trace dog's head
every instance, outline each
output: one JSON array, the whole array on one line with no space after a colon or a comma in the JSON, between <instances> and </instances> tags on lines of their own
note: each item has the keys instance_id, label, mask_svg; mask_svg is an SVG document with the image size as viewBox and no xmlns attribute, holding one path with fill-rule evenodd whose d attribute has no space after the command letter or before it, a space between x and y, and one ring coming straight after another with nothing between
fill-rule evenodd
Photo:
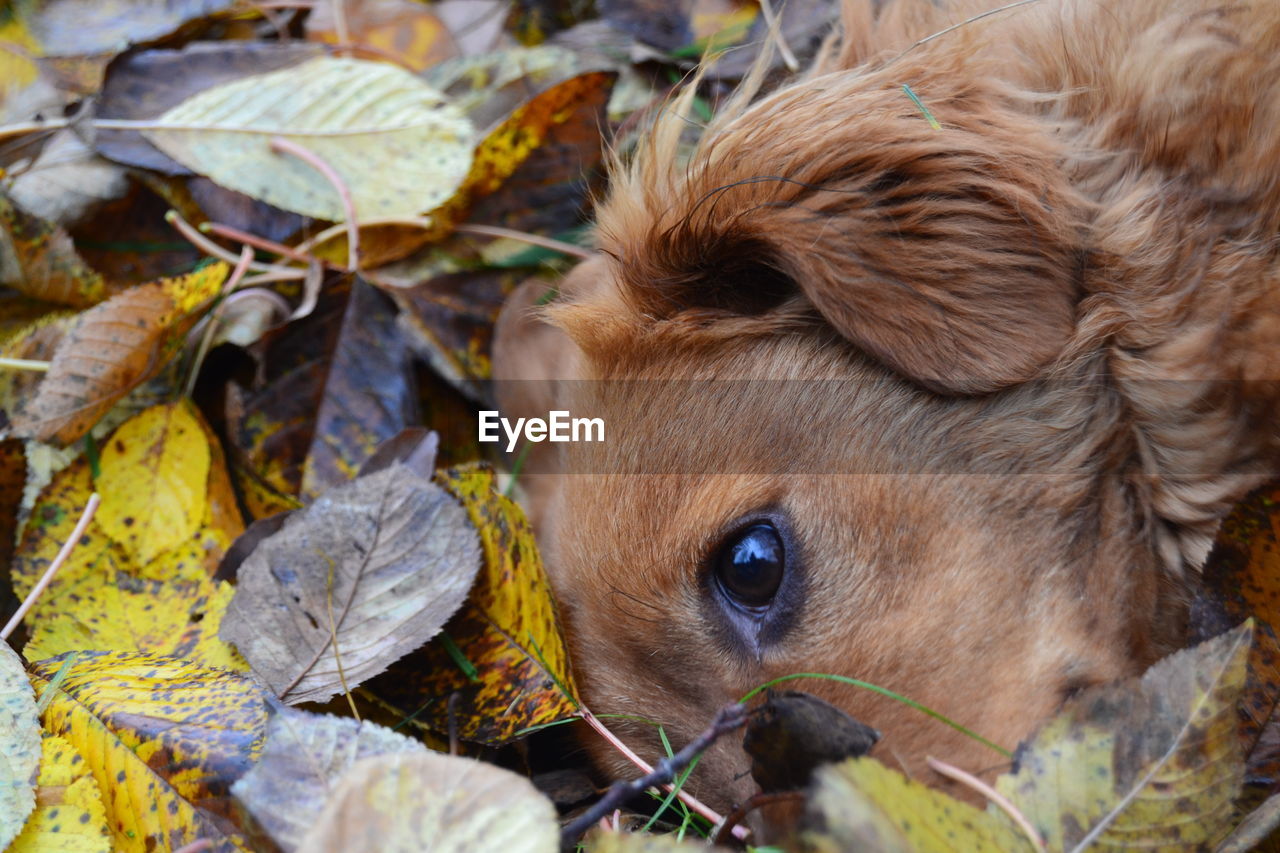
<instances>
[{"instance_id":1,"label":"dog's head","mask_svg":"<svg viewBox=\"0 0 1280 853\"><path fill-rule=\"evenodd\" d=\"M500 325L496 369L500 379L561 377L560 384L508 383L506 405L522 416L558 409L605 420L606 442L552 445L527 478L540 537L566 615L577 676L592 710L648 717L685 741L703 728L719 706L776 677L801 672L836 672L899 692L1010 748L1076 689L1140 671L1180 629L1183 567L1200 560L1217 516L1259 476L1238 469L1261 452L1241 428L1244 399L1205 384L1146 385L1152 378L1202 379L1232 371L1213 349L1248 341L1204 334L1197 317L1220 317L1239 266L1187 247L1186 210L1168 204L1164 184L1137 182L1104 205L1081 185L1105 170L1065 144L1063 127L990 76L940 51L919 63L814 76L742 107L710 129L688 163L675 159L680 117L661 122L635 163L619 173L599 214L599 255L573 270L550 309L530 312L527 294L508 309ZM926 778L926 754L979 770L1002 766L1001 756L916 711L854 686L810 680L801 684L882 731L881 758ZM720 743L694 774L694 791L722 804L750 794L746 759L734 744ZM628 739L661 752L652 727L624 723ZM1215 295L1171 304L1193 279ZM1193 444L1209 462L1172 471ZM927 115L901 84L913 79Z\"/></svg>"}]
</instances>

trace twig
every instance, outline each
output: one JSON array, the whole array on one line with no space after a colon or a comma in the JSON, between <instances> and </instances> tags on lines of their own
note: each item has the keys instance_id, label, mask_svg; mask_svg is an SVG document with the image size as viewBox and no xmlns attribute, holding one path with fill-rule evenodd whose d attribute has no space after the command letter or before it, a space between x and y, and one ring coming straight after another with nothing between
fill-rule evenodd
<instances>
[{"instance_id":1,"label":"twig","mask_svg":"<svg viewBox=\"0 0 1280 853\"><path fill-rule=\"evenodd\" d=\"M255 248L297 261L307 263L313 258L309 255L296 249L225 224L213 222L205 222L198 226L199 231L252 246Z\"/></svg>"},{"instance_id":2,"label":"twig","mask_svg":"<svg viewBox=\"0 0 1280 853\"><path fill-rule=\"evenodd\" d=\"M340 50L349 49L351 45L350 33L343 0L331 0L332 12L334 18L335 32Z\"/></svg>"},{"instance_id":3,"label":"twig","mask_svg":"<svg viewBox=\"0 0 1280 853\"><path fill-rule=\"evenodd\" d=\"M225 303L225 298L234 292L242 280L253 258L252 248L247 245L242 248L241 254L234 269L222 288L220 294L222 301L218 302L208 316L207 323L192 361L184 393L188 398L192 395L201 365L212 343Z\"/></svg>"},{"instance_id":4,"label":"twig","mask_svg":"<svg viewBox=\"0 0 1280 853\"><path fill-rule=\"evenodd\" d=\"M739 728L746 723L748 711L744 705L733 703L722 708L706 730L674 755L660 760L656 767L638 779L615 782L604 796L581 815L562 829L561 840L563 846L571 846L579 836L604 817L647 788L669 785L680 771L724 734ZM714 823L719 823L722 819L717 815ZM636 756L633 761L642 764Z\"/></svg>"},{"instance_id":5,"label":"twig","mask_svg":"<svg viewBox=\"0 0 1280 853\"><path fill-rule=\"evenodd\" d=\"M775 41L776 47L784 63L790 72L797 72L800 68L800 64L784 38L781 29L781 25L773 8L771 0L759 0L759 6L771 38Z\"/></svg>"},{"instance_id":6,"label":"twig","mask_svg":"<svg viewBox=\"0 0 1280 853\"><path fill-rule=\"evenodd\" d=\"M432 228L433 222L429 217L380 217L365 220L361 222L361 228L369 228L390 225L427 229ZM308 255L314 253L315 247L321 245L337 236L347 229L345 223L340 223L325 229L299 244L294 250Z\"/></svg>"},{"instance_id":7,"label":"twig","mask_svg":"<svg viewBox=\"0 0 1280 853\"><path fill-rule=\"evenodd\" d=\"M1021 830L1036 850L1043 852L1046 848L1043 839L1017 807L1003 795L978 778L954 766L931 757L927 757L927 763L935 771L980 793L1008 815Z\"/></svg>"},{"instance_id":8,"label":"twig","mask_svg":"<svg viewBox=\"0 0 1280 853\"><path fill-rule=\"evenodd\" d=\"M307 271L300 269L289 269L275 272L262 273L252 276L246 277L242 284L245 288L254 287L276 282L287 281L295 281L306 278Z\"/></svg>"},{"instance_id":9,"label":"twig","mask_svg":"<svg viewBox=\"0 0 1280 853\"><path fill-rule=\"evenodd\" d=\"M12 632L31 609L49 585L57 572L66 561L76 545L83 536L100 503L100 497L96 492L91 495L81 516L71 534L42 576L28 594L18 609L0 632L0 640L7 640Z\"/></svg>"},{"instance_id":10,"label":"twig","mask_svg":"<svg viewBox=\"0 0 1280 853\"><path fill-rule=\"evenodd\" d=\"M785 791L773 793L758 793L750 797L731 812L724 819L712 832L712 843L717 845L727 843L732 832L751 811L766 806L781 802L802 801L807 797L803 791Z\"/></svg>"},{"instance_id":11,"label":"twig","mask_svg":"<svg viewBox=\"0 0 1280 853\"><path fill-rule=\"evenodd\" d=\"M550 249L570 256L586 259L593 257L594 252L576 245L555 239L497 226L492 226L476 224L463 224L456 226L455 231L460 233L511 239Z\"/></svg>"},{"instance_id":12,"label":"twig","mask_svg":"<svg viewBox=\"0 0 1280 853\"><path fill-rule=\"evenodd\" d=\"M51 363L47 361L0 357L0 368L31 371L38 372L48 372Z\"/></svg>"},{"instance_id":13,"label":"twig","mask_svg":"<svg viewBox=\"0 0 1280 853\"><path fill-rule=\"evenodd\" d=\"M185 238L203 252L233 265L239 264L239 256L223 248L202 234L182 217L176 210L171 209L165 215L165 220L171 225ZM252 260L248 268L258 272L268 272L289 271L289 267L262 263Z\"/></svg>"},{"instance_id":14,"label":"twig","mask_svg":"<svg viewBox=\"0 0 1280 853\"><path fill-rule=\"evenodd\" d=\"M330 164L310 150L284 137L273 137L270 144L273 151L290 154L309 164L324 176L337 191L344 210L348 237L348 269L353 271L358 269L359 232L354 203L350 192L341 176Z\"/></svg>"}]
</instances>

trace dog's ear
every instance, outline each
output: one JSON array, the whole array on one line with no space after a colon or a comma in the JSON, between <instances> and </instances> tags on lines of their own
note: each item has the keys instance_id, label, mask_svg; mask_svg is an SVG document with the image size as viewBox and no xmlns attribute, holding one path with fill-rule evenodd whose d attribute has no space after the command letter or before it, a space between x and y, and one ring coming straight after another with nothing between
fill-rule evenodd
<instances>
[{"instance_id":1,"label":"dog's ear","mask_svg":"<svg viewBox=\"0 0 1280 853\"><path fill-rule=\"evenodd\" d=\"M1049 129L1003 105L1001 94L968 90L926 100L932 112L925 116L900 85L877 89L875 82L846 73L822 77L767 98L710 136L688 169L672 176L644 163L601 214L602 245L617 257L625 294L645 315L662 317L692 307L761 315L800 292L834 330L905 377L942 393L983 393L1033 378L1063 350L1074 329L1083 255L1085 208L1067 180Z\"/></svg>"}]
</instances>

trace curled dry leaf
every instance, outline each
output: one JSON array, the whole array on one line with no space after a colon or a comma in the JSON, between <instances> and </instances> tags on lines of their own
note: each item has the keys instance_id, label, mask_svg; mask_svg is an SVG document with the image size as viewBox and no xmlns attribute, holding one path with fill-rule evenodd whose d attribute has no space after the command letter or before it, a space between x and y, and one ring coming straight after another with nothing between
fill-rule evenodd
<instances>
[{"instance_id":1,"label":"curled dry leaf","mask_svg":"<svg viewBox=\"0 0 1280 853\"><path fill-rule=\"evenodd\" d=\"M321 813L322 806L345 772L357 761L374 756L426 751L422 744L376 724L338 717L314 714L286 708L274 715L268 725L266 739L259 762L232 787L232 794L278 847L286 853L296 850Z\"/></svg>"},{"instance_id":2,"label":"curled dry leaf","mask_svg":"<svg viewBox=\"0 0 1280 853\"><path fill-rule=\"evenodd\" d=\"M0 849L4 849L18 834L35 805L34 790L37 780L41 750L40 728L34 696L21 660L5 642L0 641Z\"/></svg>"},{"instance_id":3,"label":"curled dry leaf","mask_svg":"<svg viewBox=\"0 0 1280 853\"><path fill-rule=\"evenodd\" d=\"M442 488L397 464L333 489L290 517L279 532L264 539L239 568L236 594L223 621L221 636L239 649L255 671L285 702L321 701L365 681L433 637L465 599L480 562L479 546L465 510Z\"/></svg>"},{"instance_id":4,"label":"curled dry leaf","mask_svg":"<svg viewBox=\"0 0 1280 853\"><path fill-rule=\"evenodd\" d=\"M202 838L212 841L212 850L224 853L241 849L242 836L231 822L230 784L244 774L256 759L267 722L267 698L251 678L160 655L123 652L79 652L34 664L31 680L43 702L45 690L53 690L44 717L46 730L64 737L80 753L102 792L114 851L174 850ZM61 672L61 684L52 689L49 682Z\"/></svg>"},{"instance_id":5,"label":"curled dry leaf","mask_svg":"<svg viewBox=\"0 0 1280 853\"><path fill-rule=\"evenodd\" d=\"M474 853L478 851L503 851L507 853L553 853L559 849L558 824L553 805L526 779L510 771L471 759L423 751L364 759L348 770L325 805L324 812L297 849L326 853L345 853L356 850L409 851L431 850L435 853Z\"/></svg>"},{"instance_id":6,"label":"curled dry leaf","mask_svg":"<svg viewBox=\"0 0 1280 853\"><path fill-rule=\"evenodd\" d=\"M76 252L71 237L60 227L25 212L0 192L0 284L11 287L31 297L76 307L88 307L107 297L107 287L101 275L86 264Z\"/></svg>"},{"instance_id":7,"label":"curled dry leaf","mask_svg":"<svg viewBox=\"0 0 1280 853\"><path fill-rule=\"evenodd\" d=\"M43 738L38 785L38 805L6 853L47 853L52 850L68 853L110 853L112 846L101 790L82 754L61 736L46 733Z\"/></svg>"},{"instance_id":8,"label":"curled dry leaf","mask_svg":"<svg viewBox=\"0 0 1280 853\"><path fill-rule=\"evenodd\" d=\"M1241 790L1244 771L1235 711L1243 688L1253 629L1248 623L1217 638L1167 657L1150 668L1140 679L1088 690L1066 704L1063 710L1017 751L1017 771L998 778L996 788L1015 803L1052 849L1084 849L1090 845L1123 846L1136 839L1165 851L1192 851L1210 848L1232 828L1234 803Z\"/></svg>"},{"instance_id":9,"label":"curled dry leaf","mask_svg":"<svg viewBox=\"0 0 1280 853\"><path fill-rule=\"evenodd\" d=\"M31 637L25 650L31 660L75 650L136 650L171 654L209 665L243 669L246 664L216 635L233 590L228 583L210 580L225 551L243 529L219 447L193 406L187 401L150 408L126 422L106 441L100 462L98 489L108 510L100 510L68 559L27 618ZM82 458L55 475L33 505L13 567L13 582L20 595L29 591L66 540L95 487L86 461Z\"/></svg>"},{"instance_id":10,"label":"curled dry leaf","mask_svg":"<svg viewBox=\"0 0 1280 853\"><path fill-rule=\"evenodd\" d=\"M472 161L472 125L434 89L407 71L387 64L350 59L321 57L286 69L253 76L205 90L163 114L144 135L169 156L221 185L294 212L329 220L345 220L345 209L335 189L315 167L297 158L273 153L270 140L281 136L309 150L336 170L350 192L357 218L413 216L448 199L466 175Z\"/></svg>"},{"instance_id":11,"label":"curled dry leaf","mask_svg":"<svg viewBox=\"0 0 1280 853\"><path fill-rule=\"evenodd\" d=\"M120 399L139 384L157 373L177 350L185 333L198 318L200 312L218 293L229 271L226 264L216 263L189 274L134 287L82 313L57 348L49 370L39 386L35 398L19 408L13 420L15 434L65 446L83 436Z\"/></svg>"},{"instance_id":12,"label":"curled dry leaf","mask_svg":"<svg viewBox=\"0 0 1280 853\"><path fill-rule=\"evenodd\" d=\"M446 627L445 634L370 684L370 692L436 732L449 731L451 714L461 738L498 746L516 738L527 728L570 718L577 712L577 700L555 605L528 521L516 504L495 491L494 474L487 467L472 465L442 471L437 477L463 502L483 544L483 568L464 606Z\"/></svg>"}]
</instances>

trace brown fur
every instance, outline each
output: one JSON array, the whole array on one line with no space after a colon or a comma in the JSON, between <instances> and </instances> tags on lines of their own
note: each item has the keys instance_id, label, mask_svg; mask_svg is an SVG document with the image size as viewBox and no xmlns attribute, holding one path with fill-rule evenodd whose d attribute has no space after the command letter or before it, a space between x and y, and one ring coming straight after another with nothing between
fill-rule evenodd
<instances>
[{"instance_id":1,"label":"brown fur","mask_svg":"<svg viewBox=\"0 0 1280 853\"><path fill-rule=\"evenodd\" d=\"M1267 0L1042 0L918 41L999 3L954 2L853 0L846 5L844 47L806 77L753 101L749 90L714 122L689 162L676 162L680 104L657 126L635 161L619 170L599 215L599 256L572 273L546 327L517 301L500 323L497 375L594 379L790 380L733 384L683 410L674 385L603 381L561 386L556 406L606 419L607 445L558 445L543 471L530 479L539 533L565 610L578 680L594 711L640 714L667 724L675 742L692 737L721 705L768 678L804 670L842 673L898 690L1011 747L1076 688L1138 672L1179 639L1186 591L1222 515L1277 462L1280 364L1280 4ZM710 602L705 565L729 524L766 506L786 515L800 543L804 591L782 632L753 635ZM885 733L879 757L924 779L930 753L976 771L999 766L999 757L920 714L866 692L825 682L803 683ZM694 774L693 790L723 806L752 792L741 750L722 741ZM651 758L660 751L651 727L619 726ZM546 412L552 400L522 399L508 407L520 415ZM943 127L935 131L902 89L907 83ZM618 773L623 766L602 747L598 757Z\"/></svg>"}]
</instances>

